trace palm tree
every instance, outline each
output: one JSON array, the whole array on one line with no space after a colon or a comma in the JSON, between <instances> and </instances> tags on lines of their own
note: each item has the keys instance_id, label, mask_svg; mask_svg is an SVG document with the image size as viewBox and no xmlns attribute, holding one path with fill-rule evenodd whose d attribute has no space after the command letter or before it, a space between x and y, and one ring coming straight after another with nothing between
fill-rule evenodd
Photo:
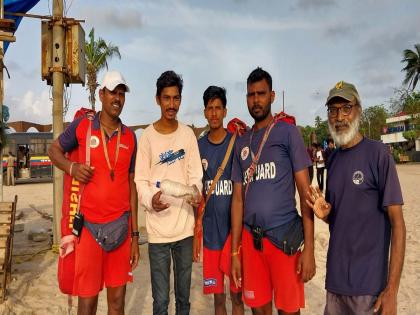
<instances>
[{"instance_id":1,"label":"palm tree","mask_svg":"<svg viewBox=\"0 0 420 315\"><path fill-rule=\"evenodd\" d=\"M119 48L111 43L106 43L105 40L99 37L96 41L95 39L94 32L94 28L92 28L89 34L89 41L85 41L85 53L87 76L87 89L89 92L89 101L93 110L95 110L95 97L96 89L98 86L97 79L97 75L100 70L104 68L108 68L108 62L112 57L116 56L121 59Z\"/></svg>"},{"instance_id":2,"label":"palm tree","mask_svg":"<svg viewBox=\"0 0 420 315\"><path fill-rule=\"evenodd\" d=\"M411 90L414 90L420 78L420 44L414 44L415 51L408 49L404 50L403 55L402 63L407 63L405 67L401 70L406 72L405 77L403 83L407 85L408 83L408 88L412 87Z\"/></svg>"},{"instance_id":3,"label":"palm tree","mask_svg":"<svg viewBox=\"0 0 420 315\"><path fill-rule=\"evenodd\" d=\"M316 116L315 119L315 127L318 128L319 128L322 123L322 120L320 116Z\"/></svg>"}]
</instances>

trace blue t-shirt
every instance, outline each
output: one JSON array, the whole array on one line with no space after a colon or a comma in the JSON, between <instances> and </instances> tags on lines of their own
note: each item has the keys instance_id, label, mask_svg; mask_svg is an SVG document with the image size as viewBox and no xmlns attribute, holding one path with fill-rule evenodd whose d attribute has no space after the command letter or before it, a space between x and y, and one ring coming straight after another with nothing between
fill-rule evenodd
<instances>
[{"instance_id":1,"label":"blue t-shirt","mask_svg":"<svg viewBox=\"0 0 420 315\"><path fill-rule=\"evenodd\" d=\"M367 295L377 295L383 290L387 283L389 250L391 230L389 218L386 207L392 205L399 205L403 204L402 194L394 161L387 147L379 142L365 138L360 143L348 149L337 149L330 155L328 166L328 175L326 199L331 203L332 209L329 218L330 239L327 260L326 290L338 294L354 296Z\"/></svg>"},{"instance_id":2,"label":"blue t-shirt","mask_svg":"<svg viewBox=\"0 0 420 315\"><path fill-rule=\"evenodd\" d=\"M223 173L216 185L209 200L206 205L205 213L203 219L203 242L205 247L212 250L222 250L230 231L230 209L233 187L231 179L231 173L233 150L232 151ZM207 134L198 141L199 148L203 169L203 185L204 193L206 196L219 167L224 159L232 135L229 132L221 144L215 144L209 141Z\"/></svg>"},{"instance_id":3,"label":"blue t-shirt","mask_svg":"<svg viewBox=\"0 0 420 315\"><path fill-rule=\"evenodd\" d=\"M313 165L309 158L301 136L296 126L280 121L272 129L263 149L255 170L254 175L250 182L247 194L244 201L244 222L248 225L256 224L266 230L289 223L297 214L295 195L295 184L294 173ZM266 128L255 131L251 130L245 133L241 138L236 141L232 170L232 181L242 183L245 191L248 171L252 160L252 154L257 154L258 149Z\"/></svg>"}]
</instances>

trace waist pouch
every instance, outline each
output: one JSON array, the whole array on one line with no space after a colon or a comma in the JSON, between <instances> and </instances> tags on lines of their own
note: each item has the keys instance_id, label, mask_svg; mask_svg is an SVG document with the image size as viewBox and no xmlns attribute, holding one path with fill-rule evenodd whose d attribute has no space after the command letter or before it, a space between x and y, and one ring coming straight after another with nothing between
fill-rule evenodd
<instances>
[{"instance_id":1,"label":"waist pouch","mask_svg":"<svg viewBox=\"0 0 420 315\"><path fill-rule=\"evenodd\" d=\"M261 228L254 225L245 224L251 228L251 233L253 237L255 249L262 251L262 236L267 237L272 244L282 251L287 255L291 256L295 254L299 251L302 246L304 241L303 226L301 215L297 215L293 220L286 224L276 227L265 230L259 235L253 231L259 230L263 230Z\"/></svg>"},{"instance_id":2,"label":"waist pouch","mask_svg":"<svg viewBox=\"0 0 420 315\"><path fill-rule=\"evenodd\" d=\"M126 240L128 233L128 218L131 212L126 212L115 220L108 223L102 224L98 224L89 222L85 220L84 224L93 237L102 248L107 252L113 251L117 248Z\"/></svg>"}]
</instances>

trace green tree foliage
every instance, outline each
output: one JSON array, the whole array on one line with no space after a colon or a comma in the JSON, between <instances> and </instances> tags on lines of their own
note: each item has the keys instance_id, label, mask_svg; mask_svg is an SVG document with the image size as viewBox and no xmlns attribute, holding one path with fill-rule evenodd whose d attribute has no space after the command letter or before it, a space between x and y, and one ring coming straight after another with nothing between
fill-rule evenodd
<instances>
[{"instance_id":1,"label":"green tree foliage","mask_svg":"<svg viewBox=\"0 0 420 315\"><path fill-rule=\"evenodd\" d=\"M415 114L420 113L420 92L412 91L402 88L395 90L394 95L390 100L391 114L395 115L401 112L408 114Z\"/></svg>"},{"instance_id":2,"label":"green tree foliage","mask_svg":"<svg viewBox=\"0 0 420 315\"><path fill-rule=\"evenodd\" d=\"M408 140L412 140L412 141L416 139L417 138L417 134L416 130L409 130L411 131L407 131L403 132L403 137L407 139Z\"/></svg>"},{"instance_id":3,"label":"green tree foliage","mask_svg":"<svg viewBox=\"0 0 420 315\"><path fill-rule=\"evenodd\" d=\"M328 120L321 120L317 125L315 131L316 136L317 140L317 143L322 144L324 140L326 140L331 137L330 136L328 126Z\"/></svg>"},{"instance_id":4,"label":"green tree foliage","mask_svg":"<svg viewBox=\"0 0 420 315\"><path fill-rule=\"evenodd\" d=\"M304 141L304 143L306 146L310 146L311 142L311 134L315 132L315 128L311 126L308 125L304 127L300 126L300 130Z\"/></svg>"},{"instance_id":5,"label":"green tree foliage","mask_svg":"<svg viewBox=\"0 0 420 315\"><path fill-rule=\"evenodd\" d=\"M388 113L384 106L385 105L376 105L364 109L362 114L360 130L362 134L371 139L379 140L383 130L383 128L386 124L386 118L388 117Z\"/></svg>"},{"instance_id":6,"label":"green tree foliage","mask_svg":"<svg viewBox=\"0 0 420 315\"><path fill-rule=\"evenodd\" d=\"M403 111L408 114L416 114L420 113L420 92L414 92L414 91L407 95L407 96L403 104Z\"/></svg>"},{"instance_id":7,"label":"green tree foliage","mask_svg":"<svg viewBox=\"0 0 420 315\"><path fill-rule=\"evenodd\" d=\"M406 85L408 85L408 89L414 90L420 78L420 44L414 44L415 50L405 49L403 52L403 58L401 61L402 63L406 63L405 67L401 70L405 72L405 78L403 82Z\"/></svg>"},{"instance_id":8,"label":"green tree foliage","mask_svg":"<svg viewBox=\"0 0 420 315\"><path fill-rule=\"evenodd\" d=\"M319 116L316 116L315 119L314 124L315 122L315 129L314 127L312 131L314 131L316 136L316 143L322 144L323 141L328 139L329 138L328 121L329 120L321 120L323 119Z\"/></svg>"},{"instance_id":9,"label":"green tree foliage","mask_svg":"<svg viewBox=\"0 0 420 315\"><path fill-rule=\"evenodd\" d=\"M87 76L87 88L89 92L89 101L93 110L95 110L95 96L96 90L98 86L97 80L97 76L99 71L104 68L108 69L108 62L111 58L115 56L121 59L119 48L111 43L106 43L104 39L101 38L95 39L94 28L92 28L89 34L89 40L85 42L85 53Z\"/></svg>"}]
</instances>

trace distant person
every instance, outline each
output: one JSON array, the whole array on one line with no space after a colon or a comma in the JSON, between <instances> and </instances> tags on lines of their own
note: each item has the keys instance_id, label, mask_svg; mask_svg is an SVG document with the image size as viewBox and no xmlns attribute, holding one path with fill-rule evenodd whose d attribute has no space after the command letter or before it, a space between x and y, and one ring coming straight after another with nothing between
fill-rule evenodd
<instances>
[{"instance_id":1,"label":"distant person","mask_svg":"<svg viewBox=\"0 0 420 315\"><path fill-rule=\"evenodd\" d=\"M333 139L328 139L327 142L327 147L324 151L325 165L327 169L329 158L334 150L335 150L335 146L334 141Z\"/></svg>"},{"instance_id":2,"label":"distant person","mask_svg":"<svg viewBox=\"0 0 420 315\"><path fill-rule=\"evenodd\" d=\"M317 175L316 173L317 178L317 182L320 189L322 192L324 189L325 162L324 153L322 148L320 144L317 144L316 147L315 155L316 167Z\"/></svg>"},{"instance_id":3,"label":"distant person","mask_svg":"<svg viewBox=\"0 0 420 315\"><path fill-rule=\"evenodd\" d=\"M135 174L135 180L141 205L146 208L146 226L148 234L150 267L153 302L153 315L167 314L169 302L171 257L173 262L175 302L176 314L181 315L190 314L190 293L193 252L193 239L195 218L193 208L197 199L190 203L183 199L165 195L156 187L156 183L165 180L171 180L189 186L195 186L200 193L202 189L202 168L197 140L192 129L177 120L177 114L181 104L183 84L182 78L173 71L165 71L156 81L156 103L160 107L161 115L159 119L145 129L139 140Z\"/></svg>"},{"instance_id":4,"label":"distant person","mask_svg":"<svg viewBox=\"0 0 420 315\"><path fill-rule=\"evenodd\" d=\"M387 146L377 141L363 137L359 131L362 109L359 94L353 84L340 81L330 91L326 103L328 110L328 124L331 135L339 148L332 153L328 161L328 183L325 200L319 189L312 188L311 197L308 203L317 215L329 223L330 237L327 259L326 287L327 293L325 315L347 314L352 315L369 315L373 314L392 315L397 314L397 296L404 260L406 233L402 209L403 199L395 164Z\"/></svg>"},{"instance_id":5,"label":"distant person","mask_svg":"<svg viewBox=\"0 0 420 315\"><path fill-rule=\"evenodd\" d=\"M204 115L208 122L210 129L208 133L199 140L199 147L203 170L203 190L206 198L223 161L228 158L223 172L218 180L206 204L202 225L204 232L203 240L204 244L203 253L203 288L204 294L214 294L214 308L215 314L226 314L226 299L224 279L225 275L221 264L226 263L221 259L226 258L230 260L230 254L227 258L222 255L222 250L231 246L225 242L230 242L231 214L231 202L233 187L231 179L231 172L233 153L233 146L229 149L232 138L232 134L225 129L223 123L227 113L226 89L215 86L209 86L203 94L204 108ZM230 294L232 305L232 314L244 314L241 288L236 287L230 276ZM196 261L200 258L197 243L194 252ZM230 270L225 270L230 274Z\"/></svg>"},{"instance_id":6,"label":"distant person","mask_svg":"<svg viewBox=\"0 0 420 315\"><path fill-rule=\"evenodd\" d=\"M17 155L18 163L19 163L18 167L19 169L27 167L25 166L26 162L26 151L25 147L21 146L20 145L18 151Z\"/></svg>"},{"instance_id":7,"label":"distant person","mask_svg":"<svg viewBox=\"0 0 420 315\"><path fill-rule=\"evenodd\" d=\"M307 147L307 152L310 159L312 163L309 167L308 165L308 170L310 182L311 184L313 179L314 174L314 170L315 158L316 147L315 143L314 143Z\"/></svg>"},{"instance_id":8,"label":"distant person","mask_svg":"<svg viewBox=\"0 0 420 315\"><path fill-rule=\"evenodd\" d=\"M132 281L132 270L136 268L139 259L137 211L137 195L134 180L134 170L136 154L136 137L133 131L123 124L119 117L125 105L125 96L129 89L123 76L117 71L110 71L105 74L99 90L99 97L102 104L102 110L96 114L92 120L85 116L73 121L67 128L52 144L49 149L49 155L53 164L85 186L80 200L80 213L84 216L80 237L74 242L75 250L75 277L73 285L73 292L78 298L78 314L96 314L99 293L105 285L107 292L108 314L124 314L126 283ZM65 153L77 148L82 154L82 162L78 163L68 160ZM106 242L107 238L116 240L114 249L107 249ZM89 150L91 165L84 164L86 150ZM108 235L102 235L110 224L114 227ZM86 140L90 131L91 137ZM73 227L77 226L73 220ZM65 250L63 243L61 249Z\"/></svg>"},{"instance_id":9,"label":"distant person","mask_svg":"<svg viewBox=\"0 0 420 315\"><path fill-rule=\"evenodd\" d=\"M330 138L327 141L327 147L324 151L325 165L325 170L327 170L329 161L331 155L335 149L335 147L334 140ZM325 185L323 186L327 187L328 174L325 178Z\"/></svg>"},{"instance_id":10,"label":"distant person","mask_svg":"<svg viewBox=\"0 0 420 315\"><path fill-rule=\"evenodd\" d=\"M25 167L28 168L30 167L30 152L29 148L26 148L25 156L24 161Z\"/></svg>"},{"instance_id":11,"label":"distant person","mask_svg":"<svg viewBox=\"0 0 420 315\"><path fill-rule=\"evenodd\" d=\"M6 161L7 167L7 181L6 179L7 186L13 185L14 187L15 183L15 165L16 159L12 153L12 152L9 151L9 154Z\"/></svg>"}]
</instances>

